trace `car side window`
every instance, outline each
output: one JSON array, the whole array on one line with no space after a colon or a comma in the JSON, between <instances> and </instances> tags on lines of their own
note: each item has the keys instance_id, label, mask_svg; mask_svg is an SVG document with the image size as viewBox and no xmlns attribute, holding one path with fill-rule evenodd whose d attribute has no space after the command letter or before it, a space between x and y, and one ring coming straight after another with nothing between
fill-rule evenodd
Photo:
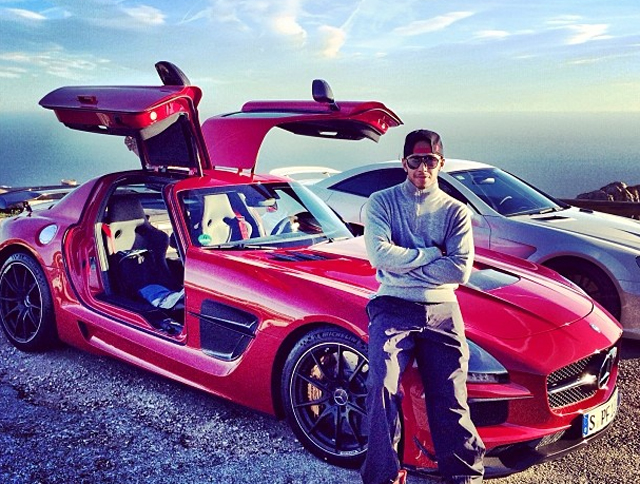
<instances>
[{"instance_id":1,"label":"car side window","mask_svg":"<svg viewBox=\"0 0 640 484\"><path fill-rule=\"evenodd\" d=\"M359 174L335 184L330 189L337 191L364 197L368 197L373 193L380 190L385 189L403 182L406 178L406 174L402 168L387 168L375 170Z\"/></svg>"},{"instance_id":2,"label":"car side window","mask_svg":"<svg viewBox=\"0 0 640 484\"><path fill-rule=\"evenodd\" d=\"M452 197L465 204L466 206L469 202L460 191L455 188L446 181L439 177L438 181L439 187L446 193Z\"/></svg>"},{"instance_id":3,"label":"car side window","mask_svg":"<svg viewBox=\"0 0 640 484\"><path fill-rule=\"evenodd\" d=\"M446 193L464 204L470 208L474 214L479 214L477 207L466 198L458 189L453 186L447 181L440 177L439 178L439 187Z\"/></svg>"}]
</instances>

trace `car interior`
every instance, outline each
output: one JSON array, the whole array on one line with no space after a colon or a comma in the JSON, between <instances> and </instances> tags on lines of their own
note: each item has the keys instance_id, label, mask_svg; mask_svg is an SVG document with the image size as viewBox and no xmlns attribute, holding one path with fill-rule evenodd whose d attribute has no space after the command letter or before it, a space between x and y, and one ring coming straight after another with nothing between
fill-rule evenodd
<instances>
[{"instance_id":1,"label":"car interior","mask_svg":"<svg viewBox=\"0 0 640 484\"><path fill-rule=\"evenodd\" d=\"M173 241L173 231L165 204L160 189L142 184L119 186L112 194L106 204L100 223L103 244L107 264L104 299L111 303L134 311L144 316L153 327L172 335L182 332L184 312L183 265Z\"/></svg>"}]
</instances>

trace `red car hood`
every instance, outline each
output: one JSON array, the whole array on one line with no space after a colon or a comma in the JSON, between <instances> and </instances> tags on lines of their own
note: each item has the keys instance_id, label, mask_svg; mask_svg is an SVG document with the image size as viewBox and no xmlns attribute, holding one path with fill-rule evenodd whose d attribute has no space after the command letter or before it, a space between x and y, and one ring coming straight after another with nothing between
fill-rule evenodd
<instances>
[{"instance_id":1,"label":"red car hood","mask_svg":"<svg viewBox=\"0 0 640 484\"><path fill-rule=\"evenodd\" d=\"M582 319L594 310L593 301L557 275L545 268L520 259L512 258L488 251L482 251L476 255L473 272L469 282L458 290L458 297L469 329L483 332L502 339L519 339L554 330L571 324ZM264 254L270 264L277 264L278 270L285 269L284 273L294 270L298 277L329 280L331 286L347 291L361 293L367 297L375 293L379 285L375 278L375 271L368 262L363 239L359 237L345 241L322 245L311 248L280 251Z\"/></svg>"}]
</instances>

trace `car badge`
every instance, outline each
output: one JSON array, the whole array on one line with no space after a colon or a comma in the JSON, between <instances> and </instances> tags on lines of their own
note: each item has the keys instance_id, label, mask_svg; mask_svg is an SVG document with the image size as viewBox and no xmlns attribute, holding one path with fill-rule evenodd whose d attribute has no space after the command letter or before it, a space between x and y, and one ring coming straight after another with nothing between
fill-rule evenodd
<instances>
[{"instance_id":1,"label":"car badge","mask_svg":"<svg viewBox=\"0 0 640 484\"><path fill-rule=\"evenodd\" d=\"M592 322L589 322L590 327L596 332L598 333L602 333L601 329L596 325Z\"/></svg>"},{"instance_id":2,"label":"car badge","mask_svg":"<svg viewBox=\"0 0 640 484\"><path fill-rule=\"evenodd\" d=\"M615 361L617 356L617 348L613 347L607 354L604 359L600 368L597 379L598 388L605 388L611 376L614 366Z\"/></svg>"}]
</instances>

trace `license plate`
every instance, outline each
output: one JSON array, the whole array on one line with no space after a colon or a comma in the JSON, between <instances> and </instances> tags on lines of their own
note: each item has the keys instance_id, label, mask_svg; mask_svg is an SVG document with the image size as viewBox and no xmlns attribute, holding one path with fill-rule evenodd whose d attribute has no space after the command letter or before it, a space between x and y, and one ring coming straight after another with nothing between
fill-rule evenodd
<instances>
[{"instance_id":1,"label":"license plate","mask_svg":"<svg viewBox=\"0 0 640 484\"><path fill-rule=\"evenodd\" d=\"M615 392L607 402L591 410L583 415L582 426L582 436L587 437L601 430L612 422L616 415L619 403L618 389L616 388Z\"/></svg>"}]
</instances>

